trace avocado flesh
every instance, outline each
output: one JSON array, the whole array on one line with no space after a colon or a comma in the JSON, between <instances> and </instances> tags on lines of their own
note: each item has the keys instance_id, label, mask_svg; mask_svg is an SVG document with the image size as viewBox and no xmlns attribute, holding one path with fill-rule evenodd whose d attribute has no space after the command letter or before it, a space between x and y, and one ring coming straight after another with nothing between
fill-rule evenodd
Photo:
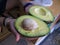
<instances>
[{"instance_id":1,"label":"avocado flesh","mask_svg":"<svg viewBox=\"0 0 60 45\"><path fill-rule=\"evenodd\" d=\"M54 21L54 19L53 15L51 11L45 7L41 6L33 6L29 9L29 13L34 16L38 18L43 20L44 21L49 22L47 23L52 22Z\"/></svg>"},{"instance_id":2,"label":"avocado flesh","mask_svg":"<svg viewBox=\"0 0 60 45\"><path fill-rule=\"evenodd\" d=\"M36 37L43 36L49 33L50 30L46 23L34 17L27 15L23 15L25 16L22 16L17 19L16 19L15 23L15 27L19 33L27 37ZM22 21L27 18L30 18L36 21L38 25L38 26L39 27L34 30L28 31L22 28L21 25Z\"/></svg>"}]
</instances>

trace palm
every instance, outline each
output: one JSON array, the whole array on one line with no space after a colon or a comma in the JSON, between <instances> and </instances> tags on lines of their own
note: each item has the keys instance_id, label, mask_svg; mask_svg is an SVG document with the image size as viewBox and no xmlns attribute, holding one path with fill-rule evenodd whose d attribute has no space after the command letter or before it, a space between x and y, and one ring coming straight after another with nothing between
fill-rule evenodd
<instances>
[{"instance_id":1,"label":"palm","mask_svg":"<svg viewBox=\"0 0 60 45\"><path fill-rule=\"evenodd\" d=\"M10 20L9 26L10 30L16 37L16 41L19 41L20 37L20 35L16 30L14 26L15 19L14 21L14 18L11 22Z\"/></svg>"}]
</instances>

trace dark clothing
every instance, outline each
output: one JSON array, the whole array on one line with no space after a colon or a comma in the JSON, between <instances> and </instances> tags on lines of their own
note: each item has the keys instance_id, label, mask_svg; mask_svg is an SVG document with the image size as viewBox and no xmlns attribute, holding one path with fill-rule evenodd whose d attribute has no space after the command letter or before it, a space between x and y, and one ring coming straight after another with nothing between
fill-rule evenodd
<instances>
[{"instance_id":1,"label":"dark clothing","mask_svg":"<svg viewBox=\"0 0 60 45\"><path fill-rule=\"evenodd\" d=\"M4 12L7 0L0 0L0 15L3 11Z\"/></svg>"}]
</instances>

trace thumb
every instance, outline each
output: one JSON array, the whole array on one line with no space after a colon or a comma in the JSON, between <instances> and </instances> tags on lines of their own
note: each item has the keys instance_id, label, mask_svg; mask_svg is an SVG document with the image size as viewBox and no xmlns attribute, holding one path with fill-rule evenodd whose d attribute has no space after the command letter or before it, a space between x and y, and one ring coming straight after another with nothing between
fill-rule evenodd
<instances>
[{"instance_id":1,"label":"thumb","mask_svg":"<svg viewBox=\"0 0 60 45\"><path fill-rule=\"evenodd\" d=\"M20 39L20 35L15 33L16 37L16 38L17 43Z\"/></svg>"},{"instance_id":2,"label":"thumb","mask_svg":"<svg viewBox=\"0 0 60 45\"><path fill-rule=\"evenodd\" d=\"M11 21L10 24L10 28L11 32L15 35L17 43L19 41L21 36L20 35L16 30L14 26L14 21Z\"/></svg>"}]
</instances>

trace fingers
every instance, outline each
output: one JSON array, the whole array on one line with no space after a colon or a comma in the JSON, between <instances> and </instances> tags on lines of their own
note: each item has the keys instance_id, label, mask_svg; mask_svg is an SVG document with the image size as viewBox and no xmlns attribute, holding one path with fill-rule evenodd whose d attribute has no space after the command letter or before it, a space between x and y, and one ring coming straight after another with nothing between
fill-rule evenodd
<instances>
[{"instance_id":1,"label":"fingers","mask_svg":"<svg viewBox=\"0 0 60 45\"><path fill-rule=\"evenodd\" d=\"M18 42L20 39L20 35L19 34L15 34L16 36L16 41Z\"/></svg>"},{"instance_id":2,"label":"fingers","mask_svg":"<svg viewBox=\"0 0 60 45\"><path fill-rule=\"evenodd\" d=\"M16 38L17 43L20 39L20 35L16 30L14 26L14 20L10 22L10 29L16 37Z\"/></svg>"}]
</instances>

